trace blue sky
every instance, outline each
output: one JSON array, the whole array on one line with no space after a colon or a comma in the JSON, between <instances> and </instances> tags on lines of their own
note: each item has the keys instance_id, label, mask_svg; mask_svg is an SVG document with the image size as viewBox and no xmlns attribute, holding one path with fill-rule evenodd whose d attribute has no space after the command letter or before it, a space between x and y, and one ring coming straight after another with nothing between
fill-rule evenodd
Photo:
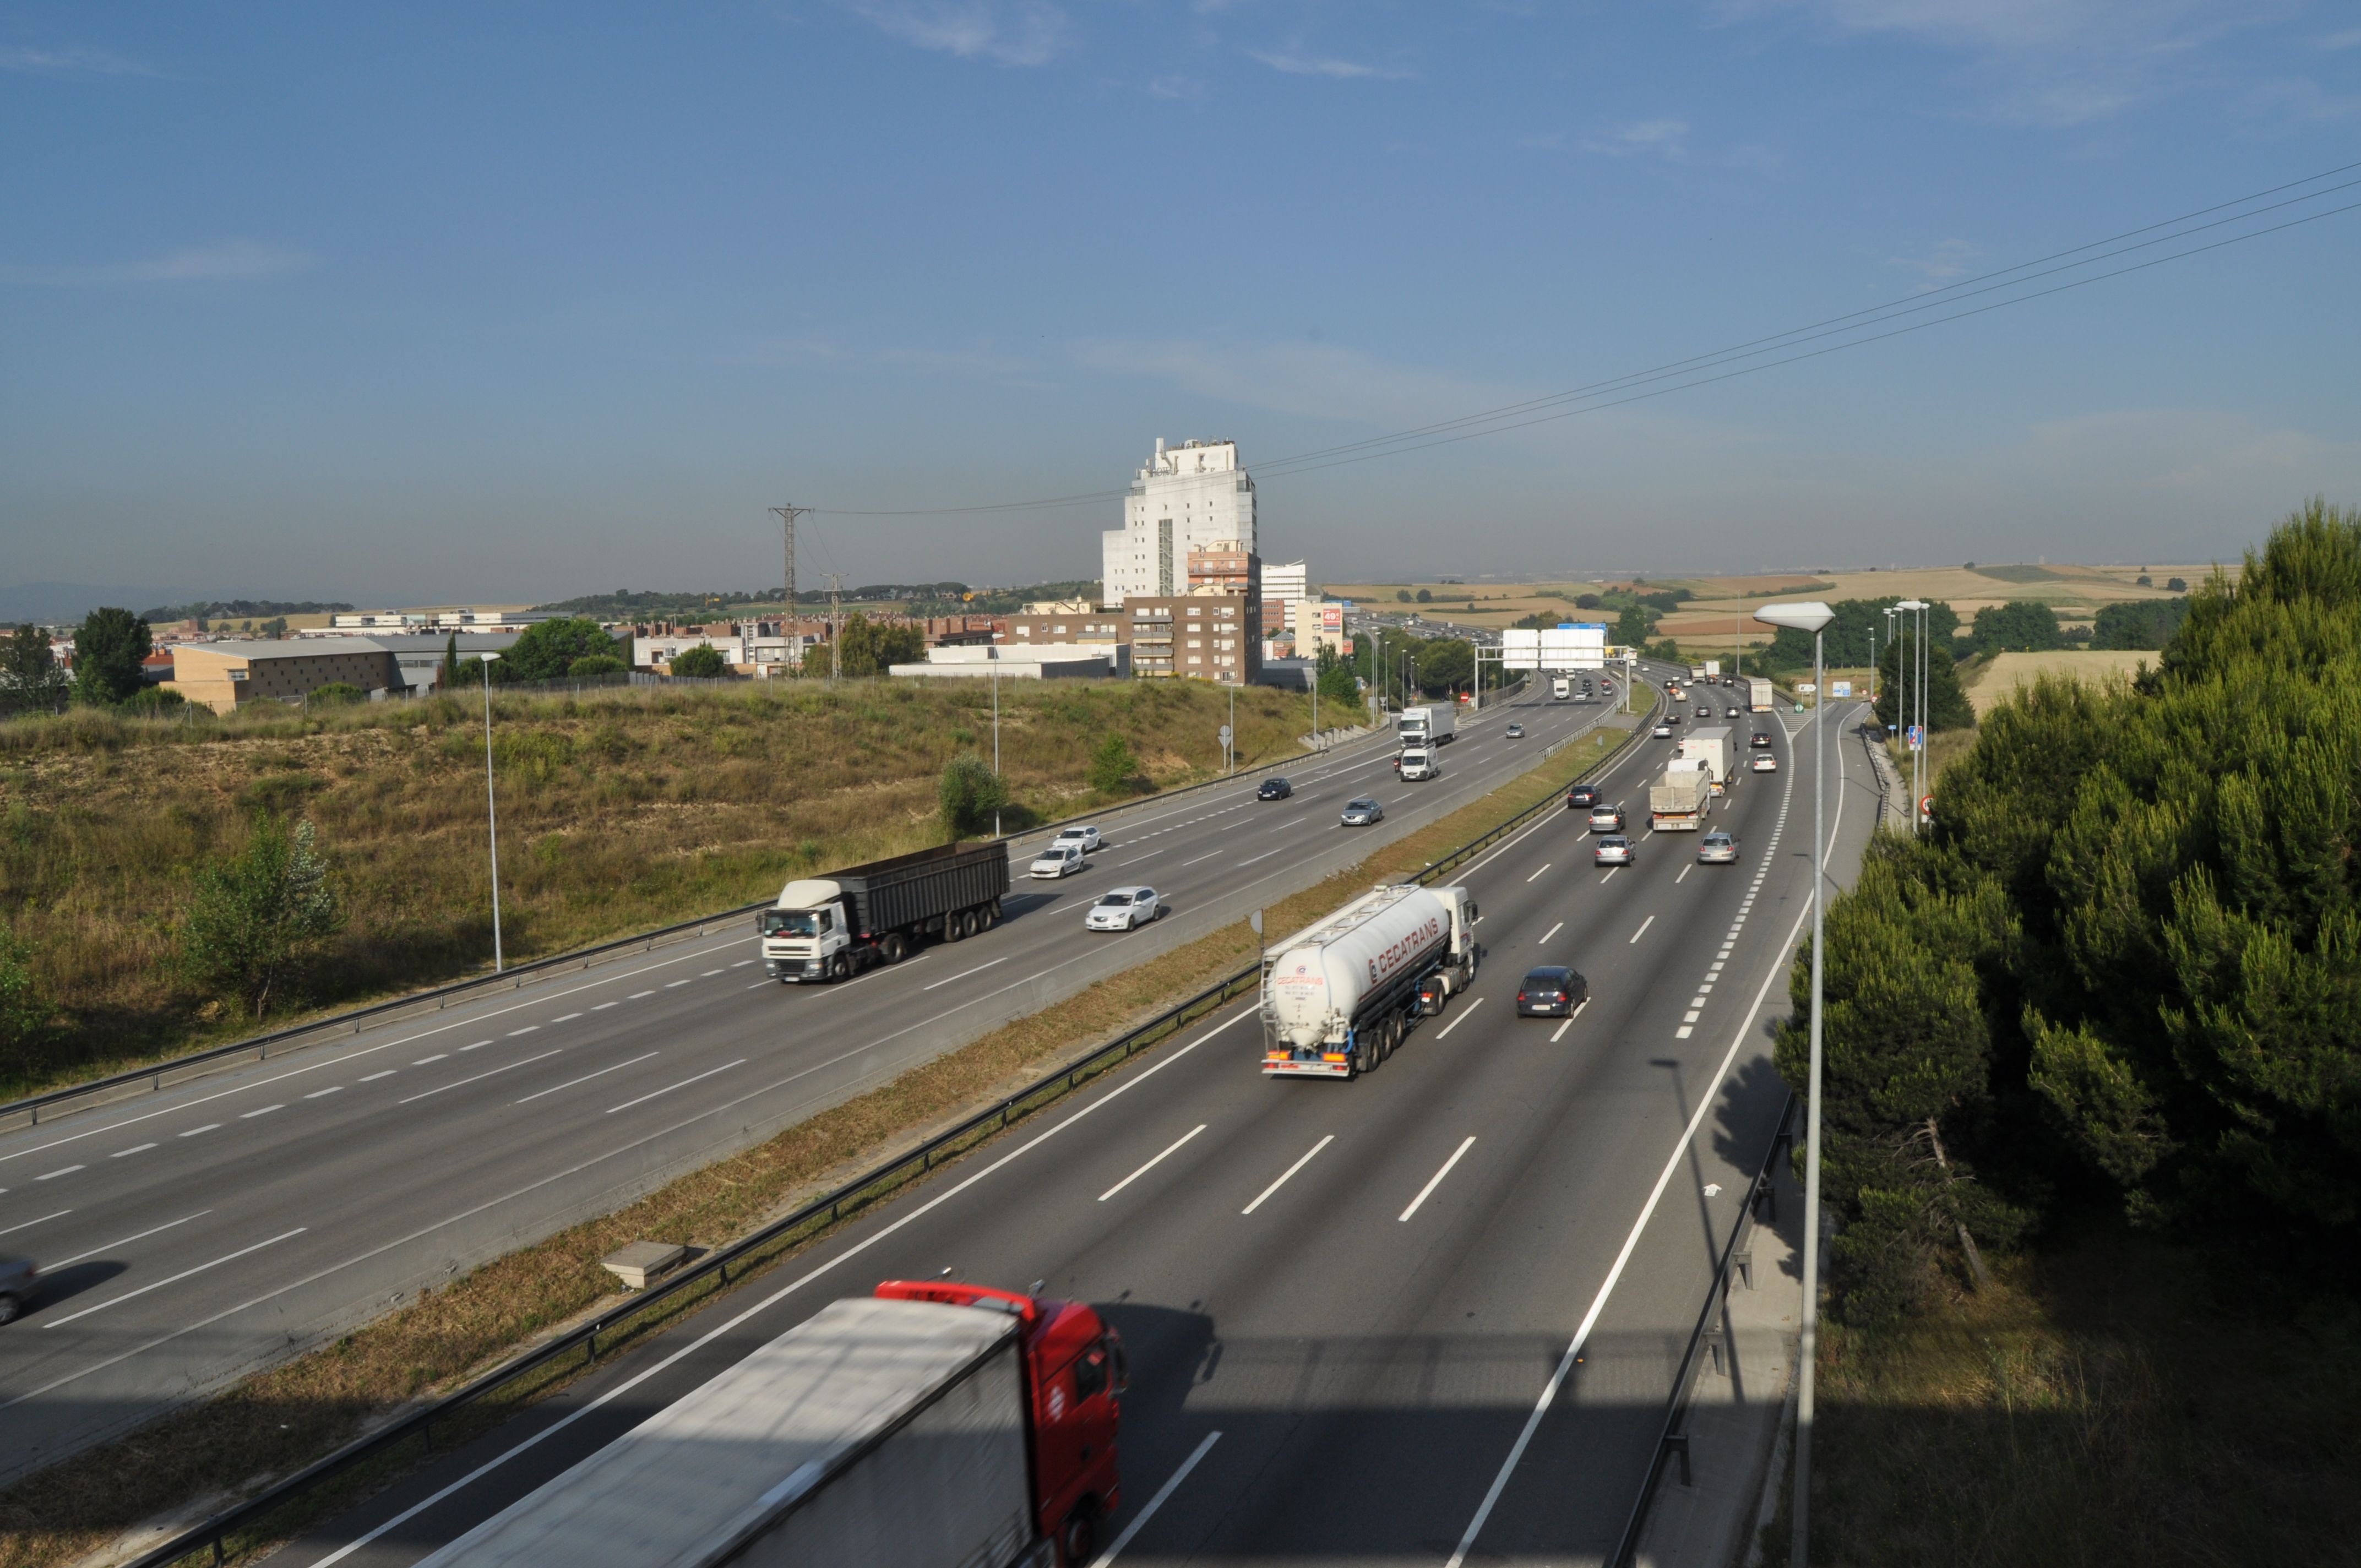
<instances>
[{"instance_id":1,"label":"blue sky","mask_svg":"<svg viewBox=\"0 0 2361 1568\"><path fill-rule=\"evenodd\" d=\"M48 580L377 603L545 598L619 587L763 587L779 581L773 504L918 509L1120 488L1157 437L1234 436L1250 465L1552 392L1894 299L2361 159L2361 6L2270 0L1733 0L1455 5L1277 0L724 0L698 5L0 5L0 585ZM1311 557L1316 576L1722 569L1965 559L2200 560L2232 555L2308 494L2361 503L2355 213L1974 320L1670 396L1386 461L1263 479L1265 554ZM1003 582L1094 574L1111 503L975 516L818 519L803 573Z\"/></svg>"}]
</instances>

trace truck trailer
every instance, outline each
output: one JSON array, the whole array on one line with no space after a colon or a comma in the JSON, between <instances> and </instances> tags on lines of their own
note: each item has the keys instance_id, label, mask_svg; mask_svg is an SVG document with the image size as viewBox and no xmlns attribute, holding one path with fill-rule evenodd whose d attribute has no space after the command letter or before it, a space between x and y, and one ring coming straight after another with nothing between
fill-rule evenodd
<instances>
[{"instance_id":1,"label":"truck trailer","mask_svg":"<svg viewBox=\"0 0 2361 1568\"><path fill-rule=\"evenodd\" d=\"M1698 764L1708 773L1708 793L1721 795L1731 781L1734 757L1734 737L1727 726L1708 726L1691 729L1679 744L1678 758L1683 761Z\"/></svg>"},{"instance_id":2,"label":"truck trailer","mask_svg":"<svg viewBox=\"0 0 2361 1568\"><path fill-rule=\"evenodd\" d=\"M1378 1064L1401 1042L1414 1017L1440 1013L1448 996L1471 985L1481 956L1472 930L1478 914L1466 887L1426 888L1405 883L1380 886L1268 950L1263 967L1260 1006L1265 1037L1264 1075L1351 1079Z\"/></svg>"},{"instance_id":3,"label":"truck trailer","mask_svg":"<svg viewBox=\"0 0 2361 1568\"><path fill-rule=\"evenodd\" d=\"M1116 1397L1126 1385L1121 1342L1091 1307L946 1281L885 1281L873 1297L838 1300L428 1557L420 1568L689 1568L891 1564L900 1568L1073 1568L1093 1560L1101 1522L1118 1508Z\"/></svg>"},{"instance_id":4,"label":"truck trailer","mask_svg":"<svg viewBox=\"0 0 2361 1568\"><path fill-rule=\"evenodd\" d=\"M1449 742L1455 736L1455 705L1446 704L1404 707L1398 717L1398 733L1400 743L1406 747L1415 744L1437 746Z\"/></svg>"},{"instance_id":5,"label":"truck trailer","mask_svg":"<svg viewBox=\"0 0 2361 1568\"><path fill-rule=\"evenodd\" d=\"M1709 773L1696 760L1681 759L1669 763L1664 773L1650 785L1651 825L1657 832L1698 830L1709 807Z\"/></svg>"},{"instance_id":6,"label":"truck trailer","mask_svg":"<svg viewBox=\"0 0 2361 1568\"><path fill-rule=\"evenodd\" d=\"M1775 705L1775 697L1772 681L1760 677L1750 677L1747 681L1750 712L1760 713L1773 711Z\"/></svg>"},{"instance_id":7,"label":"truck trailer","mask_svg":"<svg viewBox=\"0 0 2361 1568\"><path fill-rule=\"evenodd\" d=\"M1554 700L1563 701L1571 698L1573 686L1571 679L1565 675L1561 674L1554 677L1552 683L1552 692Z\"/></svg>"},{"instance_id":8,"label":"truck trailer","mask_svg":"<svg viewBox=\"0 0 2361 1568\"><path fill-rule=\"evenodd\" d=\"M1010 884L1005 843L962 845L956 842L838 871L828 877L790 882L760 919L765 971L784 983L843 980L874 963L897 963L928 938L955 942L987 928L1000 917L1001 902Z\"/></svg>"}]
</instances>

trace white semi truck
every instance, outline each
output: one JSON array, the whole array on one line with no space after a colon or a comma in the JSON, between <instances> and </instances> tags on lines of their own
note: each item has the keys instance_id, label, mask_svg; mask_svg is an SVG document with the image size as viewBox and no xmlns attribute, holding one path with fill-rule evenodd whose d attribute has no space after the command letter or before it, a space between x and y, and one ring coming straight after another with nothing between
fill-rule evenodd
<instances>
[{"instance_id":1,"label":"white semi truck","mask_svg":"<svg viewBox=\"0 0 2361 1568\"><path fill-rule=\"evenodd\" d=\"M1427 889L1406 883L1382 885L1268 950L1262 969L1263 1074L1351 1079L1378 1064L1401 1042L1414 1017L1440 1013L1448 996L1471 985L1481 956L1473 929L1478 913L1466 888L1455 885Z\"/></svg>"},{"instance_id":2,"label":"white semi truck","mask_svg":"<svg viewBox=\"0 0 2361 1568\"><path fill-rule=\"evenodd\" d=\"M1699 830L1709 806L1711 776L1699 762L1690 759L1677 759L1668 763L1665 773L1650 785L1651 827L1657 832Z\"/></svg>"},{"instance_id":3,"label":"white semi truck","mask_svg":"<svg viewBox=\"0 0 2361 1568\"><path fill-rule=\"evenodd\" d=\"M1398 733L1400 743L1406 747L1422 743L1432 747L1448 743L1454 737L1455 709L1454 704L1411 707L1402 709L1398 718Z\"/></svg>"},{"instance_id":4,"label":"white semi truck","mask_svg":"<svg viewBox=\"0 0 2361 1568\"><path fill-rule=\"evenodd\" d=\"M1731 729L1725 726L1711 726L1691 729L1679 743L1678 759L1703 766L1709 773L1708 791L1716 795L1723 794L1732 776L1731 770L1734 758L1734 739Z\"/></svg>"},{"instance_id":5,"label":"white semi truck","mask_svg":"<svg viewBox=\"0 0 2361 1568\"><path fill-rule=\"evenodd\" d=\"M1747 681L1750 711L1759 713L1773 711L1775 697L1772 681L1760 677L1750 677Z\"/></svg>"},{"instance_id":6,"label":"white semi truck","mask_svg":"<svg viewBox=\"0 0 2361 1568\"><path fill-rule=\"evenodd\" d=\"M1571 678L1564 674L1559 674L1553 678L1552 692L1554 699L1561 701L1567 700L1572 696L1573 685Z\"/></svg>"}]
</instances>

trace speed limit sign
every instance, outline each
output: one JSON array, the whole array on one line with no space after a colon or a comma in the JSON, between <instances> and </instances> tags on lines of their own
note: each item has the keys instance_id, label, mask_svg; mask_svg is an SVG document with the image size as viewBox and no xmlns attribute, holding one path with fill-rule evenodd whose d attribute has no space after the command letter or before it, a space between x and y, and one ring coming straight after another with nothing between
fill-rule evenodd
<instances>
[{"instance_id":1,"label":"speed limit sign","mask_svg":"<svg viewBox=\"0 0 2361 1568\"><path fill-rule=\"evenodd\" d=\"M1929 795L1921 797L1919 801L1919 813L1922 817L1931 819L1933 802L1933 796Z\"/></svg>"}]
</instances>

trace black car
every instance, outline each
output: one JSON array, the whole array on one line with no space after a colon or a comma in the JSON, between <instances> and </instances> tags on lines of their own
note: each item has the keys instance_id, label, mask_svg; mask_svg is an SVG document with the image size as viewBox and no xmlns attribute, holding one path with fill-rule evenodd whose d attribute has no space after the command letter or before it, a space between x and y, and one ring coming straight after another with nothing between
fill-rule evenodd
<instances>
[{"instance_id":1,"label":"black car","mask_svg":"<svg viewBox=\"0 0 2361 1568\"><path fill-rule=\"evenodd\" d=\"M1520 985L1516 1001L1519 1016L1569 1016L1588 999L1587 980L1576 970L1564 966L1540 966L1529 970Z\"/></svg>"},{"instance_id":2,"label":"black car","mask_svg":"<svg viewBox=\"0 0 2361 1568\"><path fill-rule=\"evenodd\" d=\"M1587 809L1597 805L1600 798L1600 789L1595 784L1577 783L1570 787L1565 797L1568 809Z\"/></svg>"},{"instance_id":3,"label":"black car","mask_svg":"<svg viewBox=\"0 0 2361 1568\"><path fill-rule=\"evenodd\" d=\"M1292 795L1291 783L1287 778L1275 776L1264 780L1257 790L1257 799L1265 801L1285 799Z\"/></svg>"},{"instance_id":4,"label":"black car","mask_svg":"<svg viewBox=\"0 0 2361 1568\"><path fill-rule=\"evenodd\" d=\"M11 1322L31 1306L38 1280L38 1270L29 1259L9 1255L0 1255L0 1323Z\"/></svg>"},{"instance_id":5,"label":"black car","mask_svg":"<svg viewBox=\"0 0 2361 1568\"><path fill-rule=\"evenodd\" d=\"M1773 746L1772 737L1766 732L1756 731L1752 734L1750 743L1751 747L1758 749L1767 749Z\"/></svg>"}]
</instances>

